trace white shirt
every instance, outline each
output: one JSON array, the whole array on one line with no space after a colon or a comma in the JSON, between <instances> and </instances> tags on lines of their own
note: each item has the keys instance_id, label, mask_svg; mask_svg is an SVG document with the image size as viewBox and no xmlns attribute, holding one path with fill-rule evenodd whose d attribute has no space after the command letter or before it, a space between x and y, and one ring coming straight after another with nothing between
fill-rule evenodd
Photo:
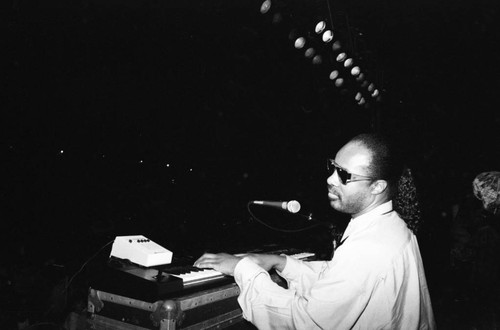
<instances>
[{"instance_id":1,"label":"white shirt","mask_svg":"<svg viewBox=\"0 0 500 330\"><path fill-rule=\"evenodd\" d=\"M235 280L241 291L238 301L243 311L244 318L256 325L260 329L401 329L407 330L418 329L435 329L435 323L423 266L416 238L396 212L392 211L392 202L387 202L369 212L351 220L344 233L343 244L338 247L331 261L302 261L287 257L286 265L280 275L288 281L288 289L282 288L270 279L270 274L247 258L242 259L237 265L234 272Z\"/></svg>"}]
</instances>

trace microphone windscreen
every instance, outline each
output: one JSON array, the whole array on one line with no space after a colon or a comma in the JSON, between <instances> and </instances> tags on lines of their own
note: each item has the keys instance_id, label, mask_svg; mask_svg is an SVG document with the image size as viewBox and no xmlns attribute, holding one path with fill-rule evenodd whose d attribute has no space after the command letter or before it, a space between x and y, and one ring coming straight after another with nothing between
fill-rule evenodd
<instances>
[{"instance_id":1,"label":"microphone windscreen","mask_svg":"<svg viewBox=\"0 0 500 330\"><path fill-rule=\"evenodd\" d=\"M293 200L287 203L287 210L292 213L295 213L299 212L301 207L299 202L295 200Z\"/></svg>"}]
</instances>

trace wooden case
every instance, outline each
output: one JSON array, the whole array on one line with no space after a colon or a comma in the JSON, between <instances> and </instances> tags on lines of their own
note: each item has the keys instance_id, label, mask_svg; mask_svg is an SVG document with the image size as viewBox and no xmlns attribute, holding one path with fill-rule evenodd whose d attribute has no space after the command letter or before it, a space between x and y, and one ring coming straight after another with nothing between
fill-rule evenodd
<instances>
[{"instance_id":1,"label":"wooden case","mask_svg":"<svg viewBox=\"0 0 500 330\"><path fill-rule=\"evenodd\" d=\"M88 322L91 329L159 329L164 330L169 329L219 329L231 327L239 329L255 329L251 324L242 318L242 313L237 301L239 290L237 284L233 283L216 288L209 289L183 296L151 303L90 288L88 300Z\"/></svg>"}]
</instances>

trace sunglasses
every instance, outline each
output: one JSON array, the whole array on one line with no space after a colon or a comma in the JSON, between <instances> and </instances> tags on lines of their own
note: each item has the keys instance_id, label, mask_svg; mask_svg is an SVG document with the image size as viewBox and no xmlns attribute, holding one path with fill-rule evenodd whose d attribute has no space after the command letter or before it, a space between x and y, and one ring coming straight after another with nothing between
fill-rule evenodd
<instances>
[{"instance_id":1,"label":"sunglasses","mask_svg":"<svg viewBox=\"0 0 500 330\"><path fill-rule=\"evenodd\" d=\"M337 164L335 162L333 159L327 159L327 165L328 175L330 176L337 172L337 174L342 184L345 185L349 183L350 182L363 181L367 181L374 180L374 178L372 177L361 175L351 173L347 171L341 167ZM358 178L353 178L355 177L360 177Z\"/></svg>"}]
</instances>

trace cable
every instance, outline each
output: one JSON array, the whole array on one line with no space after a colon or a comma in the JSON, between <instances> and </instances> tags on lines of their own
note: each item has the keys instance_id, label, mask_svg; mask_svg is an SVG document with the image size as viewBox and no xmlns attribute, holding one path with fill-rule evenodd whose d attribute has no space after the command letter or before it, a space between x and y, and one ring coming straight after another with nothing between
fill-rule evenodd
<instances>
[{"instance_id":1,"label":"cable","mask_svg":"<svg viewBox=\"0 0 500 330\"><path fill-rule=\"evenodd\" d=\"M328 9L328 12L332 27L332 29L334 29L334 25L333 25L334 23L332 13L332 9L330 3L330 1L328 0L326 0L327 5Z\"/></svg>"},{"instance_id":2,"label":"cable","mask_svg":"<svg viewBox=\"0 0 500 330\"><path fill-rule=\"evenodd\" d=\"M71 284L71 283L76 276L84 269L86 265L100 253L103 249L115 241L113 240L110 241L103 246L93 255L84 263L81 267L70 279L67 284L65 288L65 291L68 291L67 290Z\"/></svg>"}]
</instances>

